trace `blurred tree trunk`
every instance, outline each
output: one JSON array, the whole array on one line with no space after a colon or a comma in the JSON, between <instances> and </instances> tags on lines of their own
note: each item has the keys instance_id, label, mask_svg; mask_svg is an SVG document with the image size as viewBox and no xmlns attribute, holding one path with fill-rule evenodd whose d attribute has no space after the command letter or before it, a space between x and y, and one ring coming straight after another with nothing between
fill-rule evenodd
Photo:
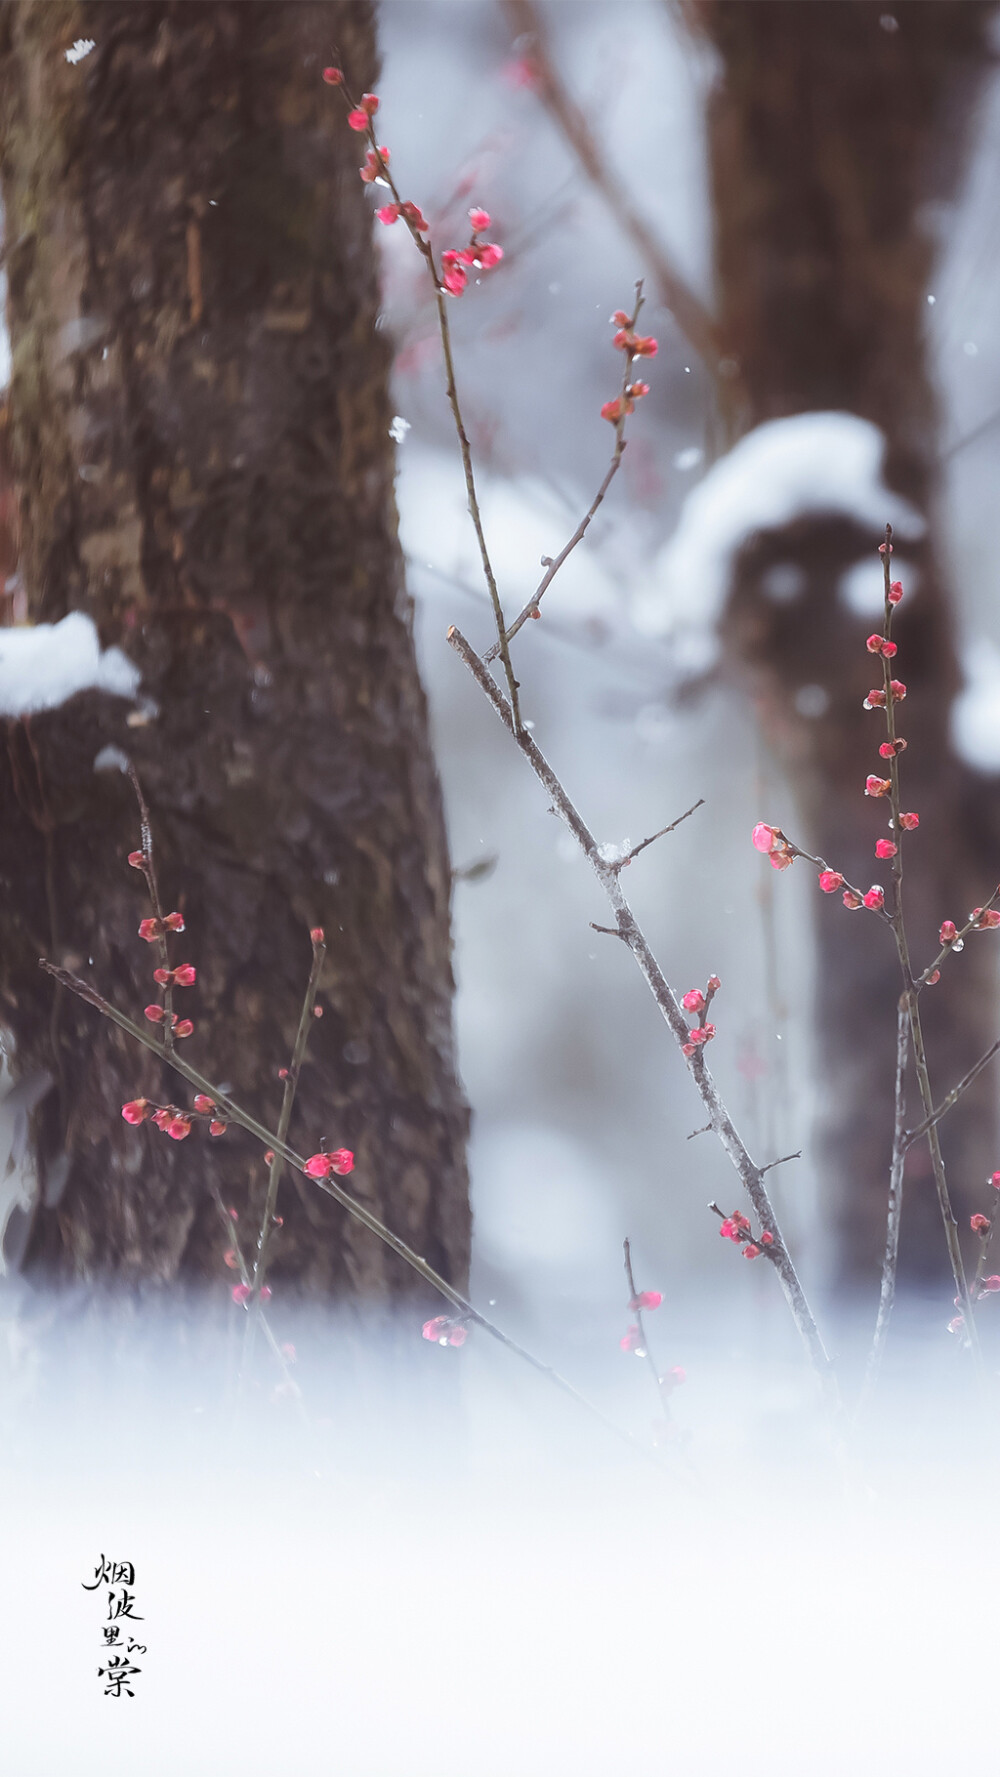
<instances>
[{"instance_id":1,"label":"blurred tree trunk","mask_svg":"<svg viewBox=\"0 0 1000 1777\"><path fill-rule=\"evenodd\" d=\"M198 965L198 985L183 1001L197 1027L183 1053L274 1126L310 963L309 927L325 926L329 950L290 1138L307 1153L323 1138L356 1150L355 1193L451 1280L466 1279L470 1229L464 1151L467 1120L452 1055L447 848L396 534L386 339L378 332L376 263L355 138L320 71L335 47L358 91L376 74L372 7L363 0L310 4L57 1L4 4L2 160L13 355L9 429L22 506L22 570L33 622L82 611L142 669L139 704L87 691L50 712L8 722L0 769L0 1016L14 1036L18 1072L47 1068L56 1080L37 1117L42 1190L23 1261L29 1277L161 1285L223 1278L224 1237L209 1186L244 1213L263 1196L262 1157L239 1132L181 1143L122 1124L120 1103L136 1095L188 1103L184 1084L37 970L41 953L78 969L133 1016L151 996L152 951L135 937L145 907L143 878L125 862L139 835L128 779L93 762L110 745L133 758L151 804L164 896L188 921L178 958ZM276 1289L386 1301L414 1286L410 1272L329 1200L297 1183L284 1185L271 1276ZM64 55L77 38L96 46L74 65Z\"/></svg>"},{"instance_id":2,"label":"blurred tree trunk","mask_svg":"<svg viewBox=\"0 0 1000 1777\"><path fill-rule=\"evenodd\" d=\"M963 918L995 888L999 861L995 794L955 757L948 738L949 709L958 683L952 607L935 537L936 417L924 342L932 205L955 191L993 8L931 0L885 6L861 0L700 0L696 14L722 59L708 121L721 328L738 377L741 429L806 410L843 409L872 420L887 435L886 481L929 518L927 538L905 551L920 571L898 614L899 667L909 690L901 727L912 743L903 763L904 805L920 812L921 830L907 848L906 909L913 954L922 966L935 952L939 921ZM726 632L732 660L750 680L769 734L797 789L809 844L865 886L879 877L873 845L885 826L879 806L863 802L864 778L879 767L880 718L860 708L872 675L863 640L874 624L852 613L837 592L843 571L865 558L878 584L876 539L828 516L755 538L737 562ZM844 1284L867 1280L881 1259L889 1152L895 1008L900 983L892 939L878 923L817 896L819 1053L823 1089L822 1148ZM932 1080L941 1097L996 1036L995 939L977 936L923 1000ZM961 1212L984 1206L984 1178L997 1164L997 1077L990 1070L941 1128L953 1195ZM946 1275L944 1247L925 1147L909 1154L902 1245L903 1271L913 1278ZM778 603L768 595L768 573L779 564L799 571L799 593ZM910 1085L911 1121L918 1121L915 1083Z\"/></svg>"}]
</instances>

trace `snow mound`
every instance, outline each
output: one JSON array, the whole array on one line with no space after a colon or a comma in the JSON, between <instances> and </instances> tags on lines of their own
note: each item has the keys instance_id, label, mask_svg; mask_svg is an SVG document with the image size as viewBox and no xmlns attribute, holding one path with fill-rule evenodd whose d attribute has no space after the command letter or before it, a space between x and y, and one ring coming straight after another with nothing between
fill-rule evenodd
<instances>
[{"instance_id":1,"label":"snow mound","mask_svg":"<svg viewBox=\"0 0 1000 1777\"><path fill-rule=\"evenodd\" d=\"M55 708L82 690L97 689L122 698L133 698L140 684L140 671L118 647L101 650L94 621L84 613L74 611L57 623L0 630L0 716L16 717Z\"/></svg>"},{"instance_id":2,"label":"snow mound","mask_svg":"<svg viewBox=\"0 0 1000 1777\"><path fill-rule=\"evenodd\" d=\"M717 626L724 611L734 556L754 533L781 528L807 514L842 514L877 534L889 521L900 539L919 538L926 526L920 514L882 481L885 435L870 422L847 412L812 412L766 422L738 442L728 454L715 463L685 500L677 529L653 564L653 588L639 596L632 611L635 625L643 634L669 636L676 649L678 666L687 671L705 671L718 657Z\"/></svg>"}]
</instances>

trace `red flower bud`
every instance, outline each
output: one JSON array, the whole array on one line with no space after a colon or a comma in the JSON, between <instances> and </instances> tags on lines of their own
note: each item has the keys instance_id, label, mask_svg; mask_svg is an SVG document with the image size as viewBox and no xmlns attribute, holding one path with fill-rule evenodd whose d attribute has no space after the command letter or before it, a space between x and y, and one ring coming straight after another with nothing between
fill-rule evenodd
<instances>
[{"instance_id":1,"label":"red flower bud","mask_svg":"<svg viewBox=\"0 0 1000 1777\"><path fill-rule=\"evenodd\" d=\"M866 779L865 792L866 796L875 798L884 796L891 791L891 781L870 774Z\"/></svg>"},{"instance_id":2,"label":"red flower bud","mask_svg":"<svg viewBox=\"0 0 1000 1777\"><path fill-rule=\"evenodd\" d=\"M310 938L313 945L318 946L323 944L325 940L324 928L317 926L310 930Z\"/></svg>"},{"instance_id":3,"label":"red flower bud","mask_svg":"<svg viewBox=\"0 0 1000 1777\"><path fill-rule=\"evenodd\" d=\"M884 905L884 891L879 885L873 885L862 897L864 905L871 910L881 910Z\"/></svg>"},{"instance_id":4,"label":"red flower bud","mask_svg":"<svg viewBox=\"0 0 1000 1777\"><path fill-rule=\"evenodd\" d=\"M707 984L708 989L714 994L718 992L721 988L721 980L715 973L709 976Z\"/></svg>"},{"instance_id":5,"label":"red flower bud","mask_svg":"<svg viewBox=\"0 0 1000 1777\"><path fill-rule=\"evenodd\" d=\"M643 1291L633 1297L629 1304L631 1310L651 1311L656 1309L662 1304L663 1298L662 1293L654 1291Z\"/></svg>"},{"instance_id":6,"label":"red flower bud","mask_svg":"<svg viewBox=\"0 0 1000 1777\"><path fill-rule=\"evenodd\" d=\"M893 581L890 585L888 596L888 601L892 604L898 604L901 600L903 596L903 587L901 581Z\"/></svg>"},{"instance_id":7,"label":"red flower bud","mask_svg":"<svg viewBox=\"0 0 1000 1777\"><path fill-rule=\"evenodd\" d=\"M343 84L344 78L343 72L338 68L331 66L324 69L322 77L327 84L338 86Z\"/></svg>"},{"instance_id":8,"label":"red flower bud","mask_svg":"<svg viewBox=\"0 0 1000 1777\"><path fill-rule=\"evenodd\" d=\"M173 971L175 985L182 987L189 987L194 985L196 981L196 968L191 965L182 965Z\"/></svg>"},{"instance_id":9,"label":"red flower bud","mask_svg":"<svg viewBox=\"0 0 1000 1777\"><path fill-rule=\"evenodd\" d=\"M955 923L950 920L945 920L941 925L939 932L939 940L942 946L954 942L957 936L957 929Z\"/></svg>"},{"instance_id":10,"label":"red flower bud","mask_svg":"<svg viewBox=\"0 0 1000 1777\"><path fill-rule=\"evenodd\" d=\"M844 906L850 910L856 910L862 905L861 897L856 894L852 889L846 889L842 897Z\"/></svg>"},{"instance_id":11,"label":"red flower bud","mask_svg":"<svg viewBox=\"0 0 1000 1777\"><path fill-rule=\"evenodd\" d=\"M168 929L175 932L181 932L185 930L185 923L182 914L175 910L164 917L164 926Z\"/></svg>"},{"instance_id":12,"label":"red flower bud","mask_svg":"<svg viewBox=\"0 0 1000 1777\"><path fill-rule=\"evenodd\" d=\"M160 985L168 985L172 983L174 978L172 971L162 968L157 968L153 973L153 979Z\"/></svg>"},{"instance_id":13,"label":"red flower bud","mask_svg":"<svg viewBox=\"0 0 1000 1777\"><path fill-rule=\"evenodd\" d=\"M224 1262L227 1267L231 1269L237 1269L239 1265L239 1260L235 1249L228 1249L224 1255Z\"/></svg>"},{"instance_id":14,"label":"red flower bud","mask_svg":"<svg viewBox=\"0 0 1000 1777\"><path fill-rule=\"evenodd\" d=\"M249 1285L241 1283L233 1287L231 1293L232 1300L239 1305L245 1304L251 1296L251 1289Z\"/></svg>"},{"instance_id":15,"label":"red flower bud","mask_svg":"<svg viewBox=\"0 0 1000 1777\"><path fill-rule=\"evenodd\" d=\"M991 1227L991 1223L988 1217L982 1213L972 1214L970 1221L970 1226L973 1231L982 1234L987 1233Z\"/></svg>"},{"instance_id":16,"label":"red flower bud","mask_svg":"<svg viewBox=\"0 0 1000 1777\"><path fill-rule=\"evenodd\" d=\"M144 1015L149 1022L156 1024L162 1023L165 1015L162 1007L156 1004L149 1004L144 1009Z\"/></svg>"},{"instance_id":17,"label":"red flower bud","mask_svg":"<svg viewBox=\"0 0 1000 1777\"><path fill-rule=\"evenodd\" d=\"M742 1255L744 1259L752 1260L759 1256L761 1250L759 1246L751 1242L744 1245L742 1249Z\"/></svg>"},{"instance_id":18,"label":"red flower bud","mask_svg":"<svg viewBox=\"0 0 1000 1777\"><path fill-rule=\"evenodd\" d=\"M332 1169L332 1157L322 1153L311 1156L306 1162L303 1169L307 1176L319 1178L326 1177Z\"/></svg>"},{"instance_id":19,"label":"red flower bud","mask_svg":"<svg viewBox=\"0 0 1000 1777\"><path fill-rule=\"evenodd\" d=\"M191 1133L191 1121L183 1116L174 1116L166 1126L166 1132L173 1140L183 1140Z\"/></svg>"},{"instance_id":20,"label":"red flower bud","mask_svg":"<svg viewBox=\"0 0 1000 1777\"><path fill-rule=\"evenodd\" d=\"M148 1101L143 1098L123 1104L121 1114L124 1120L131 1125L140 1125L149 1115Z\"/></svg>"},{"instance_id":21,"label":"red flower bud","mask_svg":"<svg viewBox=\"0 0 1000 1777\"><path fill-rule=\"evenodd\" d=\"M142 850L133 851L128 854L128 862L133 868L143 869L145 861L144 854Z\"/></svg>"},{"instance_id":22,"label":"red flower bud","mask_svg":"<svg viewBox=\"0 0 1000 1777\"><path fill-rule=\"evenodd\" d=\"M906 812L900 814L900 827L905 830L910 831L917 829L920 823L920 818L918 814L914 812Z\"/></svg>"},{"instance_id":23,"label":"red flower bud","mask_svg":"<svg viewBox=\"0 0 1000 1777\"><path fill-rule=\"evenodd\" d=\"M683 995L681 1003L685 1010L691 1012L699 1012L705 1003L705 997L702 991L696 988L689 991Z\"/></svg>"},{"instance_id":24,"label":"red flower bud","mask_svg":"<svg viewBox=\"0 0 1000 1777\"><path fill-rule=\"evenodd\" d=\"M881 839L876 842L875 853L879 859L888 859L896 855L898 848L894 842L885 839Z\"/></svg>"},{"instance_id":25,"label":"red flower bud","mask_svg":"<svg viewBox=\"0 0 1000 1777\"><path fill-rule=\"evenodd\" d=\"M400 207L396 202L382 207L376 211L377 219L384 225L389 226L393 224L399 219Z\"/></svg>"},{"instance_id":26,"label":"red flower bud","mask_svg":"<svg viewBox=\"0 0 1000 1777\"><path fill-rule=\"evenodd\" d=\"M819 873L819 885L824 893L831 894L841 888L844 882L844 877L840 872L826 870Z\"/></svg>"},{"instance_id":27,"label":"red flower bud","mask_svg":"<svg viewBox=\"0 0 1000 1777\"><path fill-rule=\"evenodd\" d=\"M342 1176L350 1173L354 1169L355 1159L353 1152L344 1148L340 1148L328 1156L331 1170L337 1174Z\"/></svg>"},{"instance_id":28,"label":"red flower bud","mask_svg":"<svg viewBox=\"0 0 1000 1777\"><path fill-rule=\"evenodd\" d=\"M179 1039L183 1039L193 1034L194 1028L193 1022L189 1019L184 1019L174 1023L173 1032L174 1036Z\"/></svg>"},{"instance_id":29,"label":"red flower bud","mask_svg":"<svg viewBox=\"0 0 1000 1777\"><path fill-rule=\"evenodd\" d=\"M153 942L162 937L164 928L161 922L155 918L146 918L139 923L138 934L145 942Z\"/></svg>"},{"instance_id":30,"label":"red flower bud","mask_svg":"<svg viewBox=\"0 0 1000 1777\"><path fill-rule=\"evenodd\" d=\"M215 1101L209 1096L202 1093L197 1093L194 1099L194 1107L198 1112L207 1113L215 1108Z\"/></svg>"},{"instance_id":31,"label":"red flower bud","mask_svg":"<svg viewBox=\"0 0 1000 1777\"><path fill-rule=\"evenodd\" d=\"M226 1132L227 1124L218 1120L211 1120L209 1127L209 1133L211 1137L217 1137Z\"/></svg>"}]
</instances>

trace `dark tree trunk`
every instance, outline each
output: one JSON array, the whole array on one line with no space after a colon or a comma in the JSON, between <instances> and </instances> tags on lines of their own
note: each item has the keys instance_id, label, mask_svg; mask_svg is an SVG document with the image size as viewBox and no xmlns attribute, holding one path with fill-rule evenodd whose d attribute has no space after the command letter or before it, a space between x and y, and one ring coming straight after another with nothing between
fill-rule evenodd
<instances>
[{"instance_id":1,"label":"dark tree trunk","mask_svg":"<svg viewBox=\"0 0 1000 1777\"><path fill-rule=\"evenodd\" d=\"M904 805L920 812L922 829L907 848L906 911L915 960L931 958L942 918L962 919L995 888L999 863L995 789L976 778L950 750L947 718L958 680L952 608L934 537L936 419L922 336L933 245L923 229L921 207L954 191L992 8L932 1L896 4L887 30L885 6L860 0L702 0L699 16L722 58L722 75L709 108L721 329L738 367L742 428L807 410L846 409L875 423L887 435L886 480L931 521L926 541L907 550L920 567L920 587L898 610L899 673L909 687L902 729L912 743L903 763ZM771 739L790 770L812 846L865 886L879 878L873 844L885 827L880 807L863 801L864 778L879 767L880 718L860 709L872 676L863 645L868 624L837 599L838 579L865 555L879 576L876 537L819 517L755 539L738 560L726 630L734 664L751 679ZM839 1229L842 1282L867 1280L878 1264L884 1236L898 969L890 934L864 913L849 919L838 902L817 904L819 1050L825 1098L821 1135L831 1214ZM923 1000L932 1078L941 1097L996 1035L995 939L977 936ZM953 1194L962 1211L983 1207L984 1179L996 1164L996 1078L989 1072L942 1128ZM910 1276L945 1276L944 1247L927 1154L921 1146L908 1157L903 1264ZM764 573L780 561L801 570L801 595L781 605L765 596ZM826 713L799 714L794 694L804 685L823 687Z\"/></svg>"},{"instance_id":2,"label":"dark tree trunk","mask_svg":"<svg viewBox=\"0 0 1000 1777\"><path fill-rule=\"evenodd\" d=\"M198 984L183 1004L197 1026L184 1054L274 1125L310 962L309 927L325 926L329 950L290 1137L307 1154L325 1137L357 1151L354 1192L454 1282L466 1278L470 1229L464 1149L467 1122L452 1051L446 840L396 536L386 341L377 330L377 273L356 141L320 71L335 47L359 91L375 76L372 7L364 1L245 3L5 4L2 157L13 353L11 437L22 502L22 570L35 622L81 610L142 669L139 706L94 691L8 727L0 767L0 1014L14 1036L18 1071L49 1068L56 1080L37 1117L42 1191L24 1262L28 1275L164 1285L228 1276L211 1183L242 1213L264 1193L262 1157L240 1133L179 1143L121 1122L123 1099L189 1100L182 1082L38 972L41 953L76 967L133 1016L152 996L153 952L136 938L145 885L125 856L137 842L137 814L126 777L92 762L111 743L134 759L151 805L165 898L184 912L188 930L177 958L198 965ZM286 1182L271 1274L276 1289L385 1300L411 1287L411 1273L333 1203ZM97 44L76 66L63 53L80 37Z\"/></svg>"}]
</instances>

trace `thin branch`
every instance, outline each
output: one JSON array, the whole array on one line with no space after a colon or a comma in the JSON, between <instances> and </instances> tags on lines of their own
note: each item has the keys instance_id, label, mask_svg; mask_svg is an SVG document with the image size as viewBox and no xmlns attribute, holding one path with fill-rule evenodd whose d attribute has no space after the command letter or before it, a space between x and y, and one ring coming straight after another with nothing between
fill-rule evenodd
<instances>
[{"instance_id":1,"label":"thin branch","mask_svg":"<svg viewBox=\"0 0 1000 1777\"><path fill-rule=\"evenodd\" d=\"M611 867L618 871L622 870L628 865L643 851L658 839L671 833L698 809L704 805L705 800L702 796L691 807L669 824L633 847L623 859L613 861Z\"/></svg>"},{"instance_id":2,"label":"thin branch","mask_svg":"<svg viewBox=\"0 0 1000 1777\"><path fill-rule=\"evenodd\" d=\"M431 1267L421 1256L332 1178L314 1178L305 1172L306 1161L271 1131L239 1106L228 1094L184 1060L176 1050L170 1050L76 975L41 958L38 965L57 983L76 994L188 1081L199 1092L211 1097L226 1119L240 1126L266 1148L272 1148L291 1167L306 1177L401 1258L421 1279L472 1322L538 1372L642 1456L650 1460L650 1453L559 1373L504 1332Z\"/></svg>"},{"instance_id":3,"label":"thin branch","mask_svg":"<svg viewBox=\"0 0 1000 1777\"><path fill-rule=\"evenodd\" d=\"M283 1144L287 1136L301 1069L312 1024L319 979L326 953L325 944L321 938L313 940L313 958L303 1002L291 1061L286 1077L277 1133L279 1143ZM269 1243L277 1201L277 1195L284 1162L279 1151L275 1149L270 1164L266 1194L251 1282L252 1293L244 1342L243 1363L244 1372L248 1373L251 1360L265 1277Z\"/></svg>"},{"instance_id":4,"label":"thin branch","mask_svg":"<svg viewBox=\"0 0 1000 1777\"><path fill-rule=\"evenodd\" d=\"M237 1265L243 1285L250 1289L252 1281L251 1274L246 1262L233 1221L225 1207L217 1184L212 1180L211 1187L214 1201L237 1261ZM294 1396L300 1415L307 1425L309 1420L302 1401L302 1390L292 1376L284 1353L279 1346L265 1314L261 1311L260 1324L283 1375L285 1383Z\"/></svg>"},{"instance_id":5,"label":"thin branch","mask_svg":"<svg viewBox=\"0 0 1000 1777\"><path fill-rule=\"evenodd\" d=\"M902 995L898 1007L895 1086L895 1109L886 1230L886 1241L876 1325L856 1414L860 1418L872 1396L879 1374L895 1298L902 1205L905 1157L909 1141L905 1129L905 1072L909 1045L910 1025L907 995Z\"/></svg>"},{"instance_id":6,"label":"thin branch","mask_svg":"<svg viewBox=\"0 0 1000 1777\"><path fill-rule=\"evenodd\" d=\"M651 1351L643 1315L643 1310L637 1305L640 1293L636 1287L632 1265L630 1240L627 1236L623 1241L624 1263L630 1298L630 1312L634 1312L641 1341L641 1349L655 1382L660 1405L666 1420L670 1421L669 1395L670 1389L660 1375Z\"/></svg>"},{"instance_id":7,"label":"thin branch","mask_svg":"<svg viewBox=\"0 0 1000 1777\"><path fill-rule=\"evenodd\" d=\"M940 1105L913 1130L904 1132L905 1148L908 1148L924 1135L942 1119L1000 1050L1000 1039L998 1039L973 1066L954 1088L950 1091Z\"/></svg>"},{"instance_id":8,"label":"thin branch","mask_svg":"<svg viewBox=\"0 0 1000 1777\"><path fill-rule=\"evenodd\" d=\"M715 381L723 351L717 323L666 254L662 246L609 167L600 150L583 113L568 92L553 62L544 22L532 0L505 0L506 10L517 35L529 35L532 39L531 59L539 81L540 96L592 184L598 189L618 222L637 247L657 283L662 302L670 310L680 330L705 363Z\"/></svg>"},{"instance_id":9,"label":"thin branch","mask_svg":"<svg viewBox=\"0 0 1000 1777\"><path fill-rule=\"evenodd\" d=\"M802 1151L799 1150L776 1159L764 1165L760 1169L762 1175L777 1167L790 1161L798 1159L802 1157Z\"/></svg>"},{"instance_id":10,"label":"thin branch","mask_svg":"<svg viewBox=\"0 0 1000 1777\"><path fill-rule=\"evenodd\" d=\"M667 1025L680 1046L688 1043L688 1027L682 1011L629 907L621 888L619 873L601 857L599 846L529 733L515 729L511 709L480 657L453 625L447 632L447 640L474 676L551 800L552 805L586 855L617 916L619 932L631 950ZM773 1236L768 1250L778 1272L789 1307L815 1369L833 1403L840 1400L831 1364L795 1269L786 1248L759 1167L752 1161L723 1103L699 1046L686 1061L715 1131L740 1178L763 1229Z\"/></svg>"}]
</instances>

